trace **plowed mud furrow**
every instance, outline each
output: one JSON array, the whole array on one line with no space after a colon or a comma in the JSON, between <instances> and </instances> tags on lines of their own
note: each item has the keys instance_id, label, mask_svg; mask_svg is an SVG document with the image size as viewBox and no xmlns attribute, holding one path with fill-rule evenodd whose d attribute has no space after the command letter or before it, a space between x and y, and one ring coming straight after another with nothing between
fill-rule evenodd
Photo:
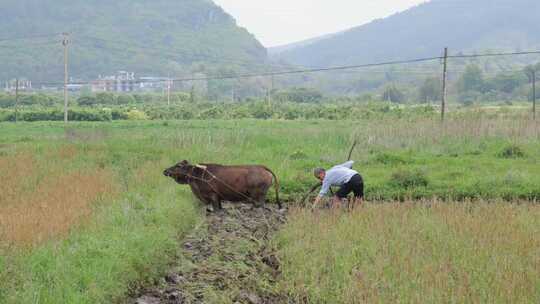
<instances>
[{"instance_id":1,"label":"plowed mud furrow","mask_svg":"<svg viewBox=\"0 0 540 304\"><path fill-rule=\"evenodd\" d=\"M278 303L289 303L286 296L280 293L275 283L280 273L280 262L268 242L271 237L285 221L285 214L271 206L264 209L253 209L252 205L238 204L226 204L223 212L208 215L206 223L197 229L182 242L182 255L176 267L165 277L161 279L158 285L144 290L140 296L128 302L143 304L166 303L184 303L188 304L209 303L251 303L255 304Z\"/></svg>"}]
</instances>

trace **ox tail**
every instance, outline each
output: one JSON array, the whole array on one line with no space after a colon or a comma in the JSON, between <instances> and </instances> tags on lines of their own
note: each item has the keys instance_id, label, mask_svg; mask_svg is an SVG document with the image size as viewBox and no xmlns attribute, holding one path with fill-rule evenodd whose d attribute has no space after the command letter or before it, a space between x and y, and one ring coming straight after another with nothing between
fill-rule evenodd
<instances>
[{"instance_id":1,"label":"ox tail","mask_svg":"<svg viewBox=\"0 0 540 304\"><path fill-rule=\"evenodd\" d=\"M278 205L279 209L283 209L282 204L279 198L279 194L280 186L278 178L272 170L268 168L263 166L264 169L271 173L275 181L275 186L274 184L276 198L276 202Z\"/></svg>"}]
</instances>

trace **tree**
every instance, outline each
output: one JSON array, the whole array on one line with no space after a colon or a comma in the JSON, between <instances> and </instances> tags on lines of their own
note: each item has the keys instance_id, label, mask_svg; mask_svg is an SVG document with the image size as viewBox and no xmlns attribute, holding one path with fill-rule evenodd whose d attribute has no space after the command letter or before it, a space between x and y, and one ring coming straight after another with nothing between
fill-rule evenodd
<instances>
[{"instance_id":1,"label":"tree","mask_svg":"<svg viewBox=\"0 0 540 304\"><path fill-rule=\"evenodd\" d=\"M311 88L292 88L292 89L280 91L274 94L273 98L280 101L284 102L288 101L298 103L317 103L321 102L324 97L322 93L315 89Z\"/></svg>"},{"instance_id":2,"label":"tree","mask_svg":"<svg viewBox=\"0 0 540 304\"><path fill-rule=\"evenodd\" d=\"M486 90L492 90L499 91L505 93L510 94L516 89L525 83L526 79L520 74L498 74L493 78L489 80L485 81L485 85L484 86Z\"/></svg>"},{"instance_id":3,"label":"tree","mask_svg":"<svg viewBox=\"0 0 540 304\"><path fill-rule=\"evenodd\" d=\"M77 103L81 106L91 106L97 104L97 98L94 96L82 96L77 99Z\"/></svg>"},{"instance_id":4,"label":"tree","mask_svg":"<svg viewBox=\"0 0 540 304\"><path fill-rule=\"evenodd\" d=\"M422 103L429 103L435 101L441 100L441 80L436 77L431 77L425 79L424 83L422 84L418 90L419 98Z\"/></svg>"},{"instance_id":5,"label":"tree","mask_svg":"<svg viewBox=\"0 0 540 304\"><path fill-rule=\"evenodd\" d=\"M112 93L106 92L96 93L96 100L98 104L107 105L115 104L116 102L116 98L114 94Z\"/></svg>"},{"instance_id":6,"label":"tree","mask_svg":"<svg viewBox=\"0 0 540 304\"><path fill-rule=\"evenodd\" d=\"M484 92L484 79L482 71L477 65L470 65L466 67L465 72L461 76L458 81L457 85L460 93L464 93L473 91L480 92Z\"/></svg>"},{"instance_id":7,"label":"tree","mask_svg":"<svg viewBox=\"0 0 540 304\"><path fill-rule=\"evenodd\" d=\"M385 87L383 93L383 100L388 101L395 103L402 103L406 101L406 97L404 93L400 90L393 84L392 84Z\"/></svg>"},{"instance_id":8,"label":"tree","mask_svg":"<svg viewBox=\"0 0 540 304\"><path fill-rule=\"evenodd\" d=\"M134 104L136 101L136 100L132 95L128 94L122 94L117 97L117 104L122 105Z\"/></svg>"},{"instance_id":9,"label":"tree","mask_svg":"<svg viewBox=\"0 0 540 304\"><path fill-rule=\"evenodd\" d=\"M525 67L524 71L528 78L531 85L533 81L536 82L539 80L540 76L540 63L535 64L537 65L530 65L526 67ZM531 88L531 92L529 94L529 100L535 100L535 96L537 99L539 95L538 88L534 88L537 90L535 90ZM533 84L533 88L535 87Z\"/></svg>"}]
</instances>

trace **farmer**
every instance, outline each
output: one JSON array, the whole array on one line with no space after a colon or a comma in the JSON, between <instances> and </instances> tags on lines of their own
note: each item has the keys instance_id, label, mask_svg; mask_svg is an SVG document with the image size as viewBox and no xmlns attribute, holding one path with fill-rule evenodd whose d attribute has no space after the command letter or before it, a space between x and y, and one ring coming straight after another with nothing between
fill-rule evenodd
<instances>
[{"instance_id":1,"label":"farmer","mask_svg":"<svg viewBox=\"0 0 540 304\"><path fill-rule=\"evenodd\" d=\"M362 176L356 171L352 169L354 161L348 161L348 162L333 167L327 171L322 168L318 168L314 169L314 176L322 182L322 187L319 194L315 200L313 208L317 207L320 201L329 191L331 186L340 186L340 188L333 197L333 201L332 203L334 208L338 208L343 198L347 198L349 193L354 192L355 201L354 205L361 205L364 194L364 185Z\"/></svg>"}]
</instances>

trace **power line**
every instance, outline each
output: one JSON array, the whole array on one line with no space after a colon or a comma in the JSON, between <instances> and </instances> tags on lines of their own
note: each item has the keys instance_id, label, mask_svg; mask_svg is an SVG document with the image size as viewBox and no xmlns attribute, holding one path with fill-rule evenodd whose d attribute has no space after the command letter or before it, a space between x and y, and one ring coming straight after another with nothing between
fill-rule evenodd
<instances>
[{"instance_id":1,"label":"power line","mask_svg":"<svg viewBox=\"0 0 540 304\"><path fill-rule=\"evenodd\" d=\"M506 56L523 55L527 55L540 54L540 51L525 51L521 52L513 52L503 53L505 52L499 53L478 54L472 54L466 55L468 54L453 55L449 55L448 58L468 58L489 57L495 57Z\"/></svg>"},{"instance_id":2,"label":"power line","mask_svg":"<svg viewBox=\"0 0 540 304\"><path fill-rule=\"evenodd\" d=\"M407 64L433 61L440 60L445 57L437 56L435 57L430 57L405 60L388 61L384 62L356 65L352 65L329 67L322 68L302 69L286 71L240 74L202 77L180 78L171 79L169 81L178 82L203 81L217 80L236 79L262 77L268 77L288 75L313 73L335 71L341 71L365 68ZM497 53L466 55L465 54L459 55L447 56L450 58L460 58L483 57L505 56L520 55L540 54L540 51L527 51L525 52ZM131 81L134 83L161 83L169 80L159 79L154 80L141 80ZM76 85L84 85L92 83L90 82L75 82L69 84ZM40 83L43 85L54 85L60 83Z\"/></svg>"},{"instance_id":3,"label":"power line","mask_svg":"<svg viewBox=\"0 0 540 304\"><path fill-rule=\"evenodd\" d=\"M233 75L214 76L206 77L176 78L170 80L174 82L201 81L218 80L263 77L299 74L333 71L354 69L389 65L413 63L437 60L441 57L431 57L427 58L423 58L408 60L392 61L359 65L341 66L321 68L296 70L274 72L256 73ZM142 82L147 83L159 83L167 81L166 80L156 79L158 80L134 81L134 83ZM88 84L88 82L79 82L77 83L70 83L73 84Z\"/></svg>"},{"instance_id":4,"label":"power line","mask_svg":"<svg viewBox=\"0 0 540 304\"><path fill-rule=\"evenodd\" d=\"M52 33L50 34L45 34L33 35L16 37L8 38L2 38L1 37L0 42L11 41L24 40L42 38L46 38L55 36L59 36L63 33Z\"/></svg>"},{"instance_id":5,"label":"power line","mask_svg":"<svg viewBox=\"0 0 540 304\"><path fill-rule=\"evenodd\" d=\"M24 46L31 46L48 45L53 45L59 43L56 41L46 41L42 42L26 42ZM11 46L5 45L0 45L0 48L5 49L12 49L15 47Z\"/></svg>"}]
</instances>

